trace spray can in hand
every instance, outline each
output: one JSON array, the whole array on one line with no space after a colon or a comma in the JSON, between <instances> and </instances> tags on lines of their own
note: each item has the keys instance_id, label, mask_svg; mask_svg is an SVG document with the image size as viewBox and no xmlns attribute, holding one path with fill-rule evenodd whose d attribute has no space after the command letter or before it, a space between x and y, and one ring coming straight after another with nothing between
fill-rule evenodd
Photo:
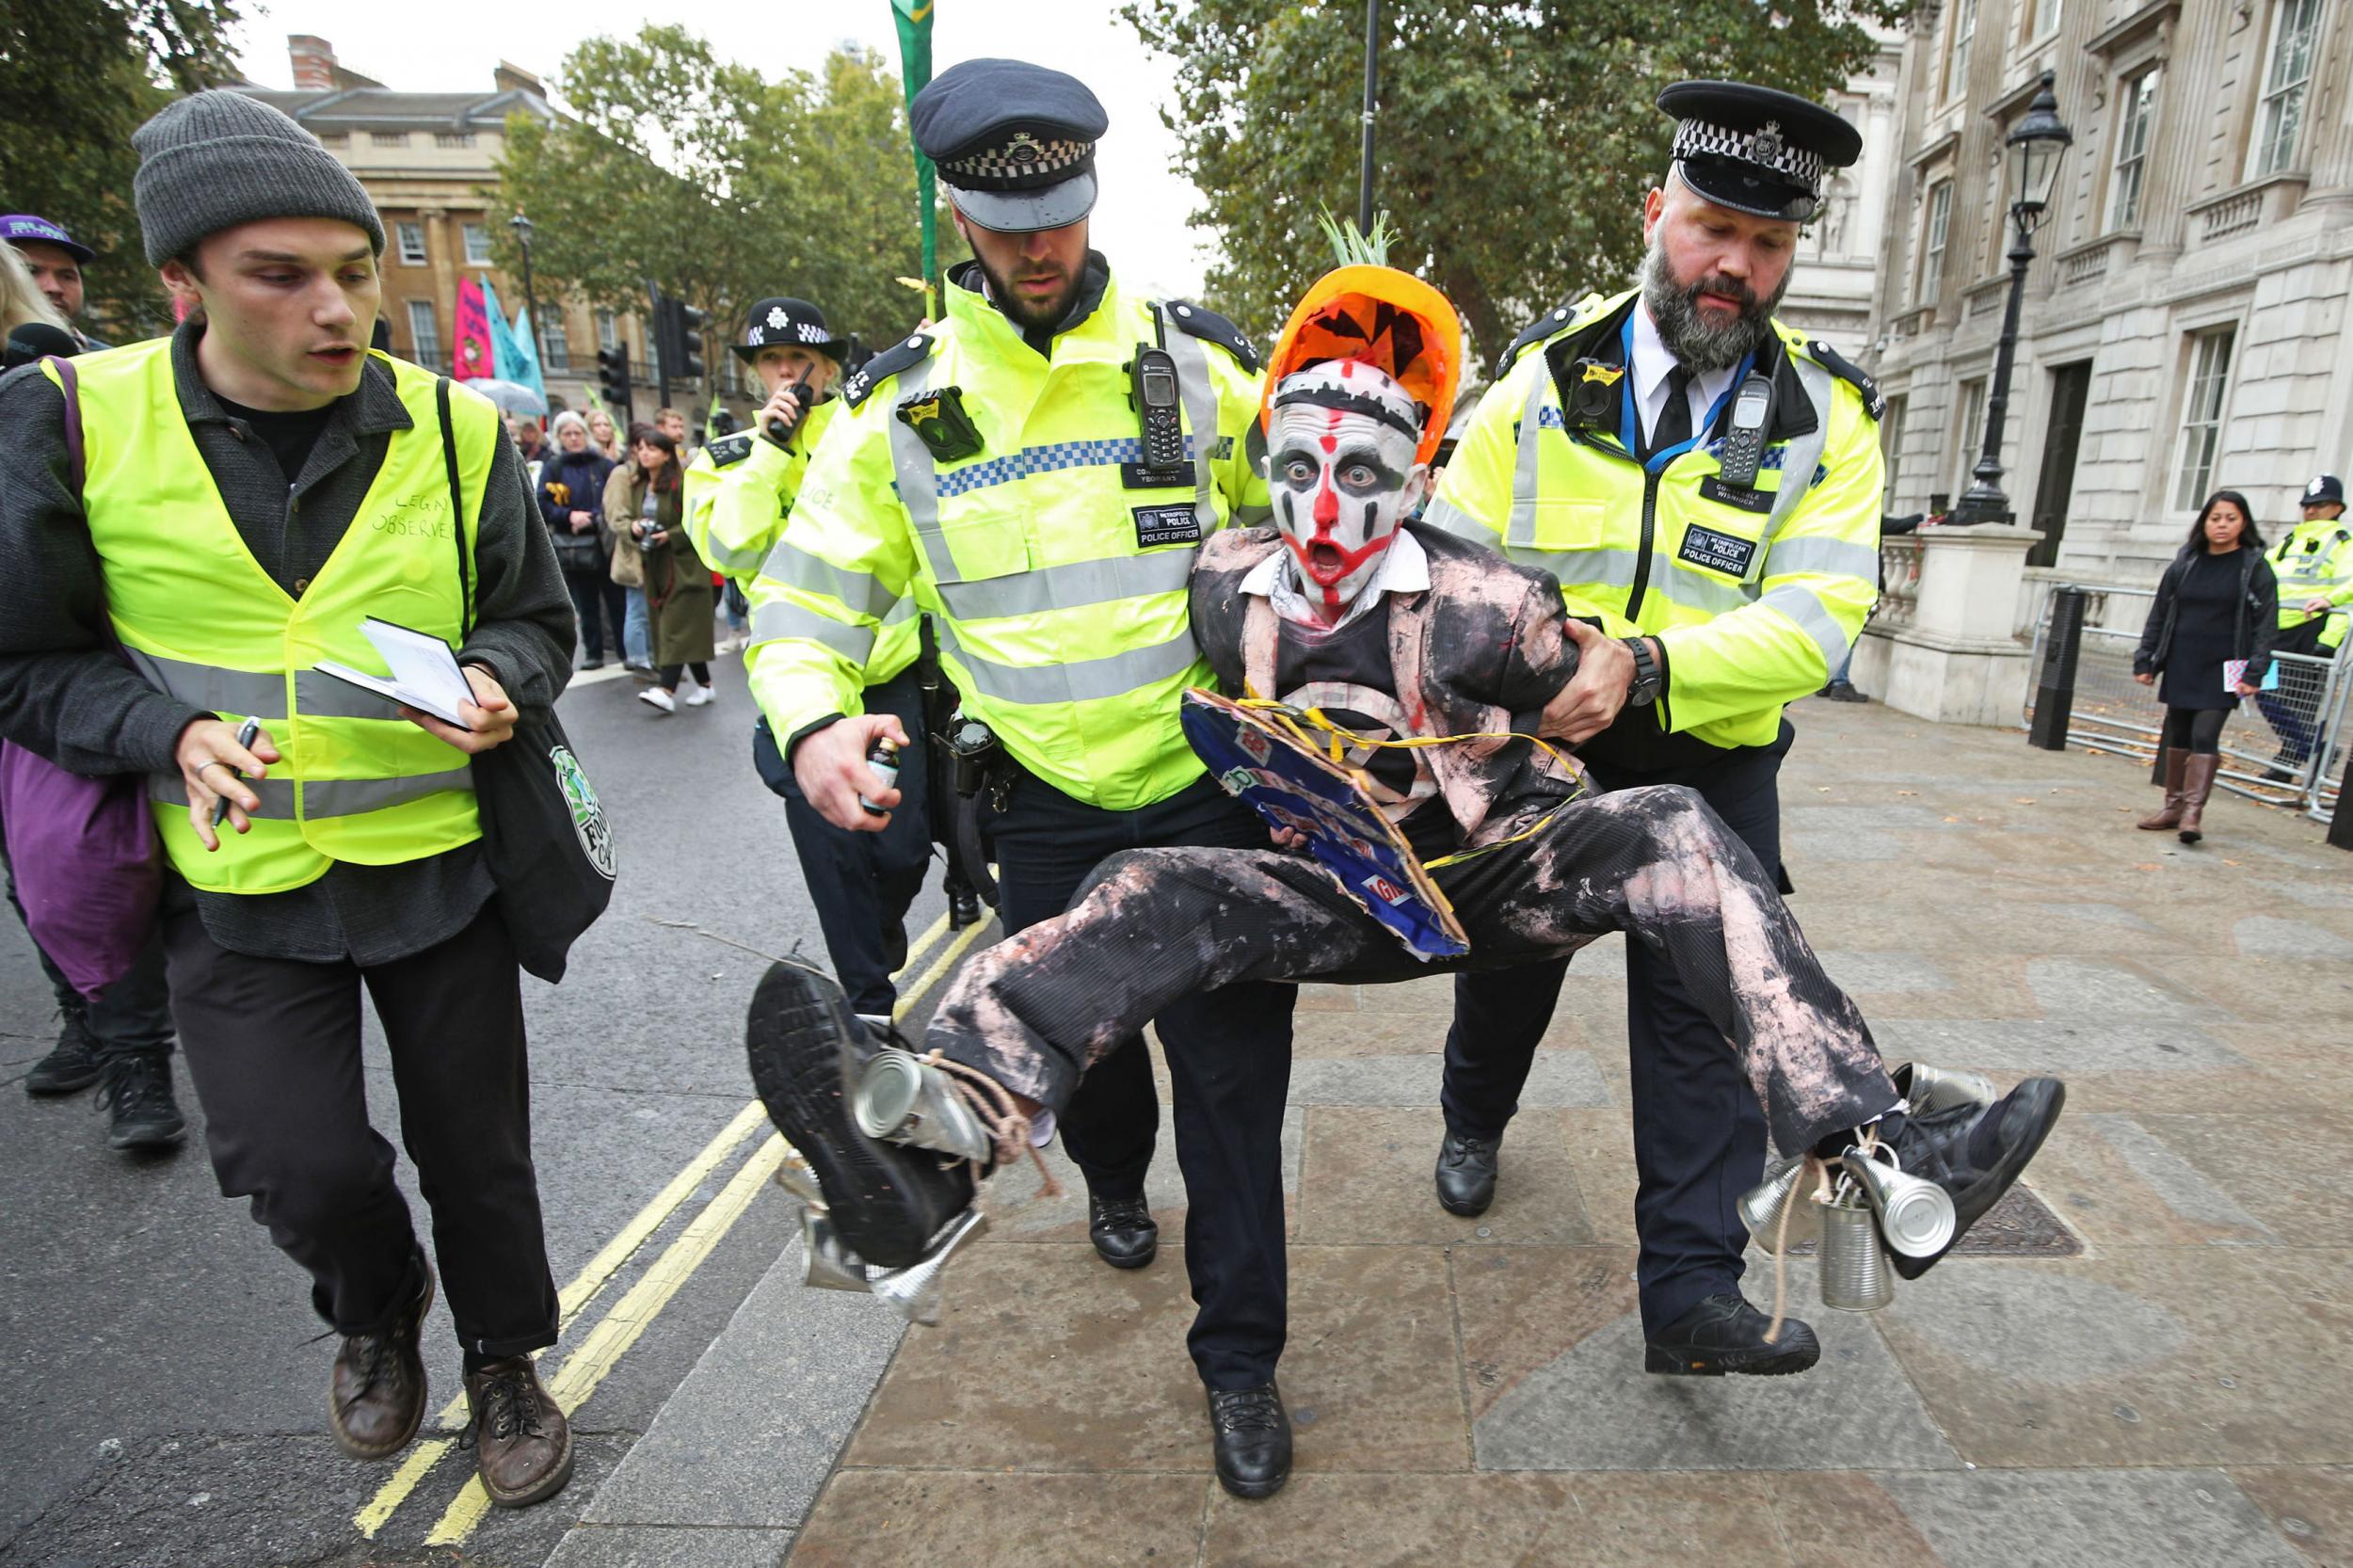
<instances>
[{"instance_id":1,"label":"spray can in hand","mask_svg":"<svg viewBox=\"0 0 2353 1568\"><path fill-rule=\"evenodd\" d=\"M876 736L866 756L867 765L878 779L885 790L895 789L899 774L897 744L887 737ZM858 801L866 812L876 817L888 816L889 811L861 795Z\"/></svg>"}]
</instances>

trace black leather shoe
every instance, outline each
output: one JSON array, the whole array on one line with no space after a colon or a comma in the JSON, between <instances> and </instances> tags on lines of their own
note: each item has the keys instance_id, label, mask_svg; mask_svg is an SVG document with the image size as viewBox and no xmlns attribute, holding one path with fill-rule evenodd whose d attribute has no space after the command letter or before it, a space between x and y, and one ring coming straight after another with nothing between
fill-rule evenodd
<instances>
[{"instance_id":1,"label":"black leather shoe","mask_svg":"<svg viewBox=\"0 0 2353 1568\"><path fill-rule=\"evenodd\" d=\"M848 1095L856 1074L878 1048L877 1039L851 1010L840 986L817 969L791 960L773 963L757 988L747 1021L747 1056L755 1086L776 1128L814 1170L839 1236L862 1260L881 1269L904 1268L920 1260L932 1238L973 1202L974 1179L968 1165L924 1149L868 1138L857 1126Z\"/></svg>"},{"instance_id":2,"label":"black leather shoe","mask_svg":"<svg viewBox=\"0 0 2353 1568\"><path fill-rule=\"evenodd\" d=\"M97 1042L88 1027L86 1014L78 1008L65 1011L56 1045L30 1069L24 1082L28 1096L54 1096L74 1093L98 1081L103 1070Z\"/></svg>"},{"instance_id":3,"label":"black leather shoe","mask_svg":"<svg viewBox=\"0 0 2353 1568\"><path fill-rule=\"evenodd\" d=\"M1089 1236L1099 1256L1112 1267L1124 1270L1141 1269L1153 1261L1157 1252L1158 1227L1149 1211L1147 1200L1140 1194L1129 1197L1105 1197L1089 1191Z\"/></svg>"},{"instance_id":4,"label":"black leather shoe","mask_svg":"<svg viewBox=\"0 0 2353 1568\"><path fill-rule=\"evenodd\" d=\"M98 1105L110 1115L108 1146L120 1151L152 1151L177 1147L184 1139L184 1122L174 1096L169 1055L163 1051L140 1051L109 1059L104 1064L104 1080L98 1094Z\"/></svg>"},{"instance_id":5,"label":"black leather shoe","mask_svg":"<svg viewBox=\"0 0 2353 1568\"><path fill-rule=\"evenodd\" d=\"M978 890L969 886L958 884L948 887L949 919L950 930L956 931L979 923L988 916Z\"/></svg>"},{"instance_id":6,"label":"black leather shoe","mask_svg":"<svg viewBox=\"0 0 2353 1568\"><path fill-rule=\"evenodd\" d=\"M1759 1375L1769 1376L1798 1373L1811 1368L1819 1358L1819 1345L1809 1324L1785 1317L1777 1340L1768 1343L1765 1336L1771 1320L1735 1291L1709 1296L1646 1341L1646 1372L1688 1376Z\"/></svg>"},{"instance_id":7,"label":"black leather shoe","mask_svg":"<svg viewBox=\"0 0 2353 1568\"><path fill-rule=\"evenodd\" d=\"M1460 1135L1449 1130L1443 1142L1435 1167L1434 1181L1439 1204L1447 1212L1471 1218L1483 1213L1493 1203L1497 1175L1499 1138L1483 1139Z\"/></svg>"},{"instance_id":8,"label":"black leather shoe","mask_svg":"<svg viewBox=\"0 0 2353 1568\"><path fill-rule=\"evenodd\" d=\"M1952 1200L1957 1219L1952 1241L1929 1257L1911 1257L1890 1250L1888 1256L1899 1278L1914 1280L1943 1258L1953 1244L2008 1192L2043 1143L2064 1106L2065 1087L2057 1079L2030 1077L1992 1106L1964 1105L1931 1113L1893 1118L1887 1140L1903 1172L1936 1182Z\"/></svg>"},{"instance_id":9,"label":"black leather shoe","mask_svg":"<svg viewBox=\"0 0 2353 1568\"><path fill-rule=\"evenodd\" d=\"M1245 1389L1206 1391L1213 1432L1215 1466L1219 1483L1232 1496L1253 1499L1270 1497L1287 1482L1292 1462L1292 1436L1289 1417L1274 1383Z\"/></svg>"}]
</instances>

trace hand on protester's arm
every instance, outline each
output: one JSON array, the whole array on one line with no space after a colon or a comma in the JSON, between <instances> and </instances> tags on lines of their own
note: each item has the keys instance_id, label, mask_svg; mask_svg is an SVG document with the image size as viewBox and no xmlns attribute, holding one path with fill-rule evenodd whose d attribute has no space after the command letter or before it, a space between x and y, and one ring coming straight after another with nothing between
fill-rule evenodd
<instances>
[{"instance_id":1,"label":"hand on protester's arm","mask_svg":"<svg viewBox=\"0 0 2353 1568\"><path fill-rule=\"evenodd\" d=\"M791 760L796 780L808 803L834 826L852 831L879 832L889 823L888 811L899 804L902 795L896 788L886 789L865 760L877 735L887 737L904 748L910 740L899 718L887 713L846 716L806 736L793 747ZM861 796L884 809L885 815L871 814L860 803Z\"/></svg>"},{"instance_id":2,"label":"hand on protester's arm","mask_svg":"<svg viewBox=\"0 0 2353 1568\"><path fill-rule=\"evenodd\" d=\"M1539 734L1576 745L1609 728L1624 706L1634 674L1633 655L1621 641L1577 618L1569 618L1564 627L1578 650L1577 675L1545 705ZM1656 642L1652 640L1654 660L1658 657Z\"/></svg>"},{"instance_id":3,"label":"hand on protester's arm","mask_svg":"<svg viewBox=\"0 0 2353 1568\"><path fill-rule=\"evenodd\" d=\"M250 748L237 744L237 728L216 717L194 720L182 731L174 752L186 792L191 824L207 852L217 850L219 842L213 820L216 804L225 797L230 805L228 823L239 835L250 830L250 812L259 809L260 798L248 781L265 777L268 764L280 760L280 754L266 730L259 731Z\"/></svg>"}]
</instances>

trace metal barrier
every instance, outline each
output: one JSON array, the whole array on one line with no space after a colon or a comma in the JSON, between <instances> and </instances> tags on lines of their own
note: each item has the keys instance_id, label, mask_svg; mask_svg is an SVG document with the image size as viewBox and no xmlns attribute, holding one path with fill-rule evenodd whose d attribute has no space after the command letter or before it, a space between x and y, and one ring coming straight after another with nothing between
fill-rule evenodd
<instances>
[{"instance_id":1,"label":"metal barrier","mask_svg":"<svg viewBox=\"0 0 2353 1568\"><path fill-rule=\"evenodd\" d=\"M2116 584L2054 583L2037 616L2024 723L2037 744L2055 749L2062 721L2068 744L2147 760L2156 771L2164 714L2155 688L2134 680L2131 663L2154 590ZM2345 749L2353 744L2353 669L2345 659L2280 654L2278 688L2243 702L2222 730L2219 785L2252 800L2296 809L2326 823L2335 810L2345 780ZM2037 725L2037 707L2044 707L2046 723ZM2285 780L2265 776L2276 771L2289 775Z\"/></svg>"}]
</instances>

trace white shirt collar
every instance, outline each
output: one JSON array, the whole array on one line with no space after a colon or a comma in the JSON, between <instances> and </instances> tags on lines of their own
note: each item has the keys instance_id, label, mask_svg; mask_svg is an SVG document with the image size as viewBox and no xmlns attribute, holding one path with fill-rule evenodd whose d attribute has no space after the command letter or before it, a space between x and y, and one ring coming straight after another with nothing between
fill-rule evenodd
<instances>
[{"instance_id":1,"label":"white shirt collar","mask_svg":"<svg viewBox=\"0 0 2353 1568\"><path fill-rule=\"evenodd\" d=\"M1636 398L1645 436L1654 429L1667 396L1667 375L1679 361L1662 340L1644 301L1638 301L1632 323L1632 372ZM1730 385L1737 365L1693 375L1689 391L1693 430L1704 437L1706 433L1705 424L1708 411Z\"/></svg>"},{"instance_id":2,"label":"white shirt collar","mask_svg":"<svg viewBox=\"0 0 2353 1568\"><path fill-rule=\"evenodd\" d=\"M1273 609L1283 617L1322 630L1338 631L1369 612L1388 593L1407 594L1426 591L1432 586L1425 549L1409 531L1401 526L1365 586L1337 623L1327 629L1305 595L1293 555L1288 547L1279 548L1247 572L1239 586L1242 594L1268 598Z\"/></svg>"}]
</instances>

